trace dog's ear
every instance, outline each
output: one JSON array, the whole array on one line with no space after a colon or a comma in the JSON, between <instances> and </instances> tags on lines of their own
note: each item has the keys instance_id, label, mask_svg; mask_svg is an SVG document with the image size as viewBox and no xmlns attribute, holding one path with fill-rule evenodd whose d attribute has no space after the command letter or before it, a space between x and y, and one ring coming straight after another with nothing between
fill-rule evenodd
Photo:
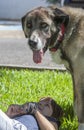
<instances>
[{"instance_id":1,"label":"dog's ear","mask_svg":"<svg viewBox=\"0 0 84 130\"><path fill-rule=\"evenodd\" d=\"M58 24L60 23L64 23L64 24L66 27L69 21L69 15L65 14L64 12L57 8L54 10L54 16L55 14L54 21L55 19Z\"/></svg>"},{"instance_id":2,"label":"dog's ear","mask_svg":"<svg viewBox=\"0 0 84 130\"><path fill-rule=\"evenodd\" d=\"M51 8L53 15L53 19L56 24L60 24L63 23L66 27L69 21L69 15L68 15L61 10L62 9L55 8Z\"/></svg>"},{"instance_id":3,"label":"dog's ear","mask_svg":"<svg viewBox=\"0 0 84 130\"><path fill-rule=\"evenodd\" d=\"M25 23L26 15L21 18L22 28L24 32L26 39L28 37L26 33L26 27Z\"/></svg>"}]
</instances>

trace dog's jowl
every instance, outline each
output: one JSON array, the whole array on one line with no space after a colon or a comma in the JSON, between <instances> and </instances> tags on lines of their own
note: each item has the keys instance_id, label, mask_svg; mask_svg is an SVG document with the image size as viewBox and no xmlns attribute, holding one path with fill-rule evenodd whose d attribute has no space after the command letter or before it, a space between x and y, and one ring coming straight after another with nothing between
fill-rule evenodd
<instances>
[{"instance_id":1,"label":"dog's jowl","mask_svg":"<svg viewBox=\"0 0 84 130\"><path fill-rule=\"evenodd\" d=\"M49 49L50 52L56 63L63 63L66 67L71 73L73 82L74 98L74 104L76 113L78 117L79 125L79 130L84 130L84 10L82 9L73 8L69 7L64 7L60 8L56 7L51 6L53 7L39 7L27 13L22 19L22 25L25 35L28 39L28 44L30 47L33 53L33 59L35 63L41 63L45 52Z\"/></svg>"}]
</instances>

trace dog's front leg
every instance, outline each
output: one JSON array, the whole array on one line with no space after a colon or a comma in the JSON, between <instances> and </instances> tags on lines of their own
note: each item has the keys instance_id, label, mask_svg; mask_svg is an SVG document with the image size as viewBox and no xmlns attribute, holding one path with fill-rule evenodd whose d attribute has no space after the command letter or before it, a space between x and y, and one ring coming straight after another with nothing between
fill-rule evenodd
<instances>
[{"instance_id":1,"label":"dog's front leg","mask_svg":"<svg viewBox=\"0 0 84 130\"><path fill-rule=\"evenodd\" d=\"M79 125L78 130L84 130L84 76L83 72L76 69L76 72L74 69L74 101L75 105L74 103L75 107L76 113L78 117L78 119Z\"/></svg>"}]
</instances>

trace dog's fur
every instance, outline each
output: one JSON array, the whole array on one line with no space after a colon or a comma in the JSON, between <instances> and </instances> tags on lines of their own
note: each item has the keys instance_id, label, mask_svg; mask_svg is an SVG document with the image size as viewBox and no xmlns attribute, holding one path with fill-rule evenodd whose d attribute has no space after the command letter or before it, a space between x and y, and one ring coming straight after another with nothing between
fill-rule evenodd
<instances>
[{"instance_id":1,"label":"dog's fur","mask_svg":"<svg viewBox=\"0 0 84 130\"><path fill-rule=\"evenodd\" d=\"M72 77L73 81L74 99L75 109L78 117L79 125L79 130L84 130L84 10L82 9L73 8L69 7L63 7L61 8L55 7L51 6L53 7L39 7L27 13L22 19L22 24L24 32L26 37L29 38L28 43L33 52L33 56L34 62L38 63L41 62L43 56L47 49L50 49L50 51L52 53L52 57L54 57L54 61L57 63L59 62L65 64L66 67L70 70ZM55 48L55 52L53 51L51 51L54 47ZM63 29L61 29L61 25L63 25Z\"/></svg>"}]
</instances>

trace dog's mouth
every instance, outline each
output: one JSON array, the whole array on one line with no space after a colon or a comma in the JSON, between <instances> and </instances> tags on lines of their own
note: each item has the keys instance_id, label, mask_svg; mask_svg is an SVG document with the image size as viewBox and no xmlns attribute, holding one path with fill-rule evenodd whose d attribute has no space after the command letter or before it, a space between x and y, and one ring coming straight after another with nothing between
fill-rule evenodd
<instances>
[{"instance_id":1,"label":"dog's mouth","mask_svg":"<svg viewBox=\"0 0 84 130\"><path fill-rule=\"evenodd\" d=\"M38 64L39 63L41 63L43 58L44 52L44 50L42 49L40 50L33 50L33 61Z\"/></svg>"},{"instance_id":2,"label":"dog's mouth","mask_svg":"<svg viewBox=\"0 0 84 130\"><path fill-rule=\"evenodd\" d=\"M33 61L37 64L42 62L43 58L44 55L48 48L48 46L49 40L48 43L46 43L44 47L38 50L36 50L32 49L33 53Z\"/></svg>"},{"instance_id":3,"label":"dog's mouth","mask_svg":"<svg viewBox=\"0 0 84 130\"><path fill-rule=\"evenodd\" d=\"M47 41L45 39L41 40L41 38L37 38L37 35L35 40L35 35L34 37L31 41L31 39L28 40L28 44L33 53L33 60L36 64L41 63L43 58L44 54L48 47L47 48L48 44L47 46Z\"/></svg>"}]
</instances>

